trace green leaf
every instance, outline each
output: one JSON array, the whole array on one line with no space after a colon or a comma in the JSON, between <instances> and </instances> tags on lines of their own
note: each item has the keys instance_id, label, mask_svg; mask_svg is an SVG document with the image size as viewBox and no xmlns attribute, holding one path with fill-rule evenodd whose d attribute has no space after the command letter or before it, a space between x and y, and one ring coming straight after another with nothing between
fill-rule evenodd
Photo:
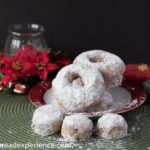
<instances>
[{"instance_id":1,"label":"green leaf","mask_svg":"<svg viewBox=\"0 0 150 150\"><path fill-rule=\"evenodd\" d=\"M50 53L52 49L53 48L47 48L48 53Z\"/></svg>"},{"instance_id":2,"label":"green leaf","mask_svg":"<svg viewBox=\"0 0 150 150\"><path fill-rule=\"evenodd\" d=\"M4 76L0 71L0 81Z\"/></svg>"},{"instance_id":3,"label":"green leaf","mask_svg":"<svg viewBox=\"0 0 150 150\"><path fill-rule=\"evenodd\" d=\"M147 94L149 100L150 96L150 80L147 81L142 83L143 86Z\"/></svg>"},{"instance_id":4,"label":"green leaf","mask_svg":"<svg viewBox=\"0 0 150 150\"><path fill-rule=\"evenodd\" d=\"M11 88L4 88L4 91L11 94L13 93L13 89Z\"/></svg>"},{"instance_id":5,"label":"green leaf","mask_svg":"<svg viewBox=\"0 0 150 150\"><path fill-rule=\"evenodd\" d=\"M60 54L62 52L60 51L56 51L54 56Z\"/></svg>"}]
</instances>

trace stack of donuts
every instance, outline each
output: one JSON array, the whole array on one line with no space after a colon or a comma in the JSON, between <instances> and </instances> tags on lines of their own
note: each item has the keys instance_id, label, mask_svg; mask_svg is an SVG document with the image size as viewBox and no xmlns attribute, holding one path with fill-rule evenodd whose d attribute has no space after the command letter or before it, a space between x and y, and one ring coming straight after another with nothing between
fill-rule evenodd
<instances>
[{"instance_id":1,"label":"stack of donuts","mask_svg":"<svg viewBox=\"0 0 150 150\"><path fill-rule=\"evenodd\" d=\"M75 58L73 63L61 69L58 73L56 77L52 82L53 103L50 105L45 105L40 107L34 112L32 120L32 128L36 133L44 136L53 134L61 129L61 133L63 137L70 141L80 141L84 140L88 138L92 135L93 129L93 124L91 120L86 116L77 112L90 112L103 111L107 110L111 107L113 100L110 90L111 87L117 86L121 84L125 67L125 65L121 59L117 56L111 53L101 50L91 50L93 51L84 52ZM103 138L112 139L116 139L121 138L127 135L127 130L128 126L125 120L122 116L115 114L106 114L99 119L97 123L97 134ZM75 112L74 115L67 116L66 115L64 119L65 112Z\"/></svg>"},{"instance_id":2,"label":"stack of donuts","mask_svg":"<svg viewBox=\"0 0 150 150\"><path fill-rule=\"evenodd\" d=\"M55 102L58 107L66 112L90 112L103 111L107 110L111 107L113 100L110 90L111 87L117 86L121 84L123 76L123 74L125 70L125 65L123 61L117 56L111 53L101 50L94 50L90 51L84 52L77 56L73 62L73 64L71 64L65 67L59 71L55 79L53 80L52 85L53 98Z\"/></svg>"}]
</instances>

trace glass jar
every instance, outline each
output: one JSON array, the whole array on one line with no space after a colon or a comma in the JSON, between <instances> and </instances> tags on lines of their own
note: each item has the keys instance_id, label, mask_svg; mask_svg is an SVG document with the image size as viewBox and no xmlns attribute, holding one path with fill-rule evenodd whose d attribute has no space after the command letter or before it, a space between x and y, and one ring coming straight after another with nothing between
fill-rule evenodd
<instances>
[{"instance_id":1,"label":"glass jar","mask_svg":"<svg viewBox=\"0 0 150 150\"><path fill-rule=\"evenodd\" d=\"M19 48L23 46L24 45L32 45L35 49L40 50L42 51L47 49L47 45L43 34L45 30L43 26L41 25L36 24L32 24L26 23L28 24L15 24L9 27L8 30L9 35L8 36L5 43L5 49L7 56L15 56L19 50Z\"/></svg>"}]
</instances>

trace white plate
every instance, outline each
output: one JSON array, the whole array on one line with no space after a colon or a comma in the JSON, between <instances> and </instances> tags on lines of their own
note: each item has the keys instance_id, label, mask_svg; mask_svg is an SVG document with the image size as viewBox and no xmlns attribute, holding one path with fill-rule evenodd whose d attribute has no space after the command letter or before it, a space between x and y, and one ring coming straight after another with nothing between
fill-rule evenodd
<instances>
[{"instance_id":1,"label":"white plate","mask_svg":"<svg viewBox=\"0 0 150 150\"><path fill-rule=\"evenodd\" d=\"M108 110L104 112L106 112L114 110L122 109L123 108L128 104L130 103L131 98L131 94L125 89L121 87L115 87L110 89L111 91L111 93L113 98L113 102L111 108ZM52 92L52 88L51 88L47 90L44 94L43 98L46 104L54 104L53 99ZM97 111L99 112L102 110Z\"/></svg>"}]
</instances>

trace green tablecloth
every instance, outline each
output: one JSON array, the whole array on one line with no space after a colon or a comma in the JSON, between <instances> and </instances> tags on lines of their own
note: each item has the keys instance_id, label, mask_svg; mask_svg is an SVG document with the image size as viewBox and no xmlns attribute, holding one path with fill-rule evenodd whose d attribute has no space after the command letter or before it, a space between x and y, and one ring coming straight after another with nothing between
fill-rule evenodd
<instances>
[{"instance_id":1,"label":"green tablecloth","mask_svg":"<svg viewBox=\"0 0 150 150\"><path fill-rule=\"evenodd\" d=\"M95 134L88 140L84 142L74 143L67 142L61 137L60 132L52 136L43 137L36 134L32 131L31 127L31 121L33 112L36 108L30 102L27 95L12 95L2 92L0 94L0 149L7 147L7 149L15 149L13 150L21 149L38 150L38 149L42 150L51 149L74 149L81 150L79 149L87 150L104 149L111 150L115 149L116 150L134 150L132 149L141 150L146 150L144 149L150 150L150 104L146 103L134 110L124 113L123 115L127 121L129 126L129 134L126 138L118 140L107 140L100 138Z\"/></svg>"}]
</instances>

